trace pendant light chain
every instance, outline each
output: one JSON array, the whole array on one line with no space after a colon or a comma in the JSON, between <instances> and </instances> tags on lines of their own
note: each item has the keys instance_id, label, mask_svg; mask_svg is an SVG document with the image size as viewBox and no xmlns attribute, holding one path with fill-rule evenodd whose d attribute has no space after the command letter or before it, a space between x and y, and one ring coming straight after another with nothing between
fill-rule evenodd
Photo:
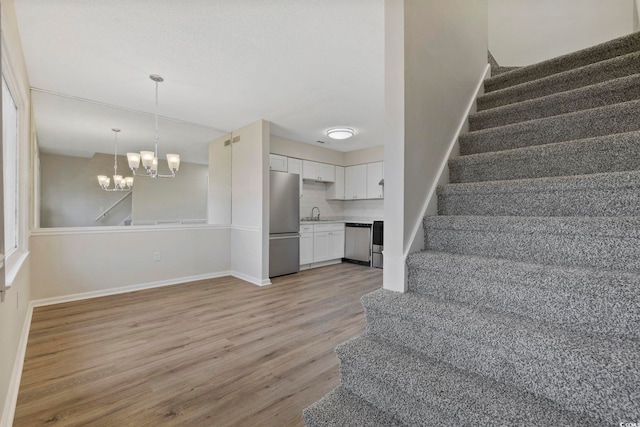
<instances>
[{"instance_id":1,"label":"pendant light chain","mask_svg":"<svg viewBox=\"0 0 640 427\"><path fill-rule=\"evenodd\" d=\"M155 145L155 157L158 158L158 142L159 138L158 121L158 85L159 81L155 79L155 135L154 139Z\"/></svg>"},{"instance_id":2,"label":"pendant light chain","mask_svg":"<svg viewBox=\"0 0 640 427\"><path fill-rule=\"evenodd\" d=\"M114 176L117 175L117 145L118 139L117 137L119 130L114 129L111 130L114 131L115 135L115 140L114 159Z\"/></svg>"}]
</instances>

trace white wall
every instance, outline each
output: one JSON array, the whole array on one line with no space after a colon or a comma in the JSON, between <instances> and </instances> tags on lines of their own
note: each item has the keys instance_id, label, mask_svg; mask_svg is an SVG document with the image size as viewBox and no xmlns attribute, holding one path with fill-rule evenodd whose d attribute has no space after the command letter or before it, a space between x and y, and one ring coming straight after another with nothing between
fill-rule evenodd
<instances>
[{"instance_id":1,"label":"white wall","mask_svg":"<svg viewBox=\"0 0 640 427\"><path fill-rule=\"evenodd\" d=\"M19 187L18 204L20 244L23 253L16 253L7 261L9 265L7 269L6 284L11 286L6 293L5 301L0 304L0 425L10 425L16 398L22 363L21 350L26 343L23 339L28 312L28 305L31 295L30 261L28 231L31 218L29 207L32 202L30 198L30 190L34 186L30 161L32 157L30 134L30 112L29 81L23 57L14 9L13 0L2 0L1 26L2 30L2 70L16 86L11 87L14 98L19 104L19 141L20 159L18 183Z\"/></svg>"},{"instance_id":2,"label":"white wall","mask_svg":"<svg viewBox=\"0 0 640 427\"><path fill-rule=\"evenodd\" d=\"M500 66L521 66L528 65L595 45L634 32L634 0L506 0L489 0L489 49Z\"/></svg>"},{"instance_id":3,"label":"white wall","mask_svg":"<svg viewBox=\"0 0 640 427\"><path fill-rule=\"evenodd\" d=\"M106 192L99 187L96 175L101 174L109 176L113 175L113 155L97 153L91 158L67 156L48 153L40 153L40 223L42 228L61 227L75 227L121 225L121 222L131 214L131 202L130 198L116 207L108 216L97 222L94 219L125 194L122 192ZM130 170L125 156L118 156L118 172L124 176L130 176Z\"/></svg>"},{"instance_id":4,"label":"white wall","mask_svg":"<svg viewBox=\"0 0 640 427\"><path fill-rule=\"evenodd\" d=\"M168 228L120 227L97 231L76 229L58 231L37 230L31 237L32 264L31 278L33 286L32 299L36 300L66 297L77 294L97 295L110 293L127 287L179 282L228 274L230 267L229 249L230 243L230 231L228 227L200 226L187 227L183 226ZM160 261L154 261L154 252L160 252Z\"/></svg>"},{"instance_id":5,"label":"white wall","mask_svg":"<svg viewBox=\"0 0 640 427\"><path fill-rule=\"evenodd\" d=\"M208 203L208 224L231 224L232 194L232 186L231 182L232 176L232 155L231 134L227 134L209 143L209 159L208 166L209 170Z\"/></svg>"},{"instance_id":6,"label":"white wall","mask_svg":"<svg viewBox=\"0 0 640 427\"><path fill-rule=\"evenodd\" d=\"M344 153L322 147L304 143L272 135L270 137L270 153L283 155L285 156L337 165L344 166Z\"/></svg>"},{"instance_id":7,"label":"white wall","mask_svg":"<svg viewBox=\"0 0 640 427\"><path fill-rule=\"evenodd\" d=\"M384 146L380 146L378 147L374 147L367 149L358 150L344 153L344 165L347 166L384 161Z\"/></svg>"},{"instance_id":8,"label":"white wall","mask_svg":"<svg viewBox=\"0 0 640 427\"><path fill-rule=\"evenodd\" d=\"M385 233L384 288L404 291L406 286L405 256L412 244L414 228L421 223L425 203L436 180L470 102L475 95L478 80L483 76L487 62L487 0L453 0L445 2L436 0L387 0L385 4L385 97L386 101L385 164Z\"/></svg>"},{"instance_id":9,"label":"white wall","mask_svg":"<svg viewBox=\"0 0 640 427\"><path fill-rule=\"evenodd\" d=\"M635 0L634 3L634 7L633 26L633 31L640 31L640 0Z\"/></svg>"},{"instance_id":10,"label":"white wall","mask_svg":"<svg viewBox=\"0 0 640 427\"><path fill-rule=\"evenodd\" d=\"M231 268L234 275L255 284L262 285L270 283L268 276L269 190L269 122L261 120L232 132L232 141L239 138L237 142L232 142L232 225L231 248Z\"/></svg>"},{"instance_id":11,"label":"white wall","mask_svg":"<svg viewBox=\"0 0 640 427\"><path fill-rule=\"evenodd\" d=\"M134 224L139 221L156 221L207 220L208 175L209 167L206 165L186 162L182 162L175 178L167 179L160 178L156 179L141 177L135 177L132 199L132 219Z\"/></svg>"},{"instance_id":12,"label":"white wall","mask_svg":"<svg viewBox=\"0 0 640 427\"><path fill-rule=\"evenodd\" d=\"M26 341L20 341L26 339L25 321L27 318L29 302L31 297L30 261L28 257L13 281L11 288L7 293L5 301L0 304L0 407L0 426L10 425L9 421L10 413L13 412L18 390L18 383L21 373L22 359L21 346L26 346ZM6 13L4 6L2 14Z\"/></svg>"}]
</instances>

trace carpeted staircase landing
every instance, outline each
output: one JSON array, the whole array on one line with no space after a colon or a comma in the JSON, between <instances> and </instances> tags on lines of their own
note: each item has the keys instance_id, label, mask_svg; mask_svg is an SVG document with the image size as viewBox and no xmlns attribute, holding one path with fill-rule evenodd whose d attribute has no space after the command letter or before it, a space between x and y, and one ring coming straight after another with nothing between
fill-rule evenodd
<instances>
[{"instance_id":1,"label":"carpeted staircase landing","mask_svg":"<svg viewBox=\"0 0 640 427\"><path fill-rule=\"evenodd\" d=\"M478 99L478 112L469 117L470 131L460 137L461 157L449 161L451 183L438 188L439 216L424 218L426 250L409 256L409 292L402 294L381 289L363 297L367 326L366 333L339 346L341 385L303 412L307 426L385 426L408 425L441 426L618 426L622 422L640 422L640 32L598 46L495 76L485 81L485 94Z\"/></svg>"}]
</instances>

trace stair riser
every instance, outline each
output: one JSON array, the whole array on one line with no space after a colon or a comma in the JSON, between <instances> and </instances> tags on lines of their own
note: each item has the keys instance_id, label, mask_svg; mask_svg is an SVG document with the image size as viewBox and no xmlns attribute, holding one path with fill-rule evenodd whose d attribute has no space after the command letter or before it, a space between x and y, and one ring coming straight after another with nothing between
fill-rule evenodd
<instances>
[{"instance_id":1,"label":"stair riser","mask_svg":"<svg viewBox=\"0 0 640 427\"><path fill-rule=\"evenodd\" d=\"M435 419L447 426L454 425L584 425L585 416L566 412L546 400L505 385L455 369L432 359L419 358L407 350L400 352L381 345L374 341L357 343L351 342L337 349L343 383L353 390L366 390L364 398L401 417L406 423L422 425L420 420ZM361 344L370 344L365 349ZM517 412L512 411L514 407L519 408ZM402 410L409 403L408 410ZM382 396L380 390L386 390Z\"/></svg>"},{"instance_id":2,"label":"stair riser","mask_svg":"<svg viewBox=\"0 0 640 427\"><path fill-rule=\"evenodd\" d=\"M422 424L421 420L429 420L429 426L441 426L462 425L461 421L455 417L455 413L447 414L423 401L416 399L412 396L369 375L364 375L355 368L341 363L340 368L341 384L353 393L396 418L406 425L418 426Z\"/></svg>"},{"instance_id":3,"label":"stair riser","mask_svg":"<svg viewBox=\"0 0 640 427\"><path fill-rule=\"evenodd\" d=\"M638 117L640 113L640 101L632 101L627 103L574 113L486 130L464 134L459 137L461 155L498 151L531 146L603 136L618 133L631 132L640 130L640 121Z\"/></svg>"},{"instance_id":4,"label":"stair riser","mask_svg":"<svg viewBox=\"0 0 640 427\"><path fill-rule=\"evenodd\" d=\"M578 69L513 86L500 91L487 90L487 84L485 84L485 95L478 97L477 104L477 111L483 111L489 109L555 94L636 74L640 72L640 53L633 53L628 55L612 59L602 63L594 64Z\"/></svg>"},{"instance_id":5,"label":"stair riser","mask_svg":"<svg viewBox=\"0 0 640 427\"><path fill-rule=\"evenodd\" d=\"M640 272L640 241L635 238L585 234L555 234L538 232L534 229L523 228L520 232L513 231L469 230L434 228L428 219L425 225L425 234L426 250L500 258L533 263L591 268Z\"/></svg>"},{"instance_id":6,"label":"stair riser","mask_svg":"<svg viewBox=\"0 0 640 427\"><path fill-rule=\"evenodd\" d=\"M307 427L321 427L354 425L366 427L384 426L391 427L398 427L403 426L399 422L347 390L343 386L339 386L321 400L306 408L303 412L303 419Z\"/></svg>"},{"instance_id":7,"label":"stair riser","mask_svg":"<svg viewBox=\"0 0 640 427\"><path fill-rule=\"evenodd\" d=\"M633 403L634 399L629 399L629 392L636 389L639 380L637 371L620 380L613 373L608 373L609 367L603 366L575 355L561 354L549 355L550 359L537 359L534 355L516 354L510 347L511 343L491 341L496 337L478 336L473 340L461 330L444 330L429 324L418 324L409 319L392 315L365 306L368 332L421 353L428 357L450 364L458 369L487 377L506 384L511 384L521 390L551 399L567 410L586 413L596 417L601 417L610 422L618 422L618 417L634 416L636 409ZM611 399L621 406L610 412ZM553 348L539 350L553 352ZM611 369L618 369L615 365Z\"/></svg>"},{"instance_id":8,"label":"stair riser","mask_svg":"<svg viewBox=\"0 0 640 427\"><path fill-rule=\"evenodd\" d=\"M579 111L633 100L640 99L640 73L629 77L559 94L489 110L474 114L469 117L469 130L473 131L491 128L526 121Z\"/></svg>"},{"instance_id":9,"label":"stair riser","mask_svg":"<svg viewBox=\"0 0 640 427\"><path fill-rule=\"evenodd\" d=\"M533 147L519 150L499 152L485 155L482 160L463 156L449 161L450 182L454 183L475 182L561 176L580 175L633 170L640 170L640 133L626 134Z\"/></svg>"},{"instance_id":10,"label":"stair riser","mask_svg":"<svg viewBox=\"0 0 640 427\"><path fill-rule=\"evenodd\" d=\"M566 270L536 267L524 264L487 262L467 265L457 264L453 266L435 261L428 267L418 268L409 264L408 291L444 300L455 301L500 312L507 312L539 321L582 332L599 334L627 339L640 339L640 313L637 309L640 302L630 295L639 282L640 277L597 273L592 270Z\"/></svg>"},{"instance_id":11,"label":"stair riser","mask_svg":"<svg viewBox=\"0 0 640 427\"><path fill-rule=\"evenodd\" d=\"M640 216L640 186L614 189L589 189L558 191L542 191L495 193L438 194L438 215L445 215L512 216Z\"/></svg>"},{"instance_id":12,"label":"stair riser","mask_svg":"<svg viewBox=\"0 0 640 427\"><path fill-rule=\"evenodd\" d=\"M640 50L640 34L635 33L580 51L539 63L534 66L520 69L507 75L504 75L488 79L485 89L487 92L507 87L572 69L619 56L625 55Z\"/></svg>"}]
</instances>

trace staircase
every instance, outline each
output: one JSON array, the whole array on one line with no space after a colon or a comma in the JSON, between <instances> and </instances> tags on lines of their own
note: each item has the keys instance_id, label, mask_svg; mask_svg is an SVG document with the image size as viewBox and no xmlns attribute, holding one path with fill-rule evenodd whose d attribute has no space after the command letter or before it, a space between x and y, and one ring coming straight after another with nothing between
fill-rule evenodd
<instances>
[{"instance_id":1,"label":"staircase","mask_svg":"<svg viewBox=\"0 0 640 427\"><path fill-rule=\"evenodd\" d=\"M336 351L340 360L341 385L303 412L307 426L386 426L415 425L438 426L598 426L640 421L640 32L598 46L495 76L485 81L485 95L478 98L478 112L469 117L470 131L459 138L461 157L449 160L450 182L438 190L438 216L424 218L426 250L408 256L409 291L403 294L381 289L363 297L367 326L366 333L339 346Z\"/></svg>"}]
</instances>

